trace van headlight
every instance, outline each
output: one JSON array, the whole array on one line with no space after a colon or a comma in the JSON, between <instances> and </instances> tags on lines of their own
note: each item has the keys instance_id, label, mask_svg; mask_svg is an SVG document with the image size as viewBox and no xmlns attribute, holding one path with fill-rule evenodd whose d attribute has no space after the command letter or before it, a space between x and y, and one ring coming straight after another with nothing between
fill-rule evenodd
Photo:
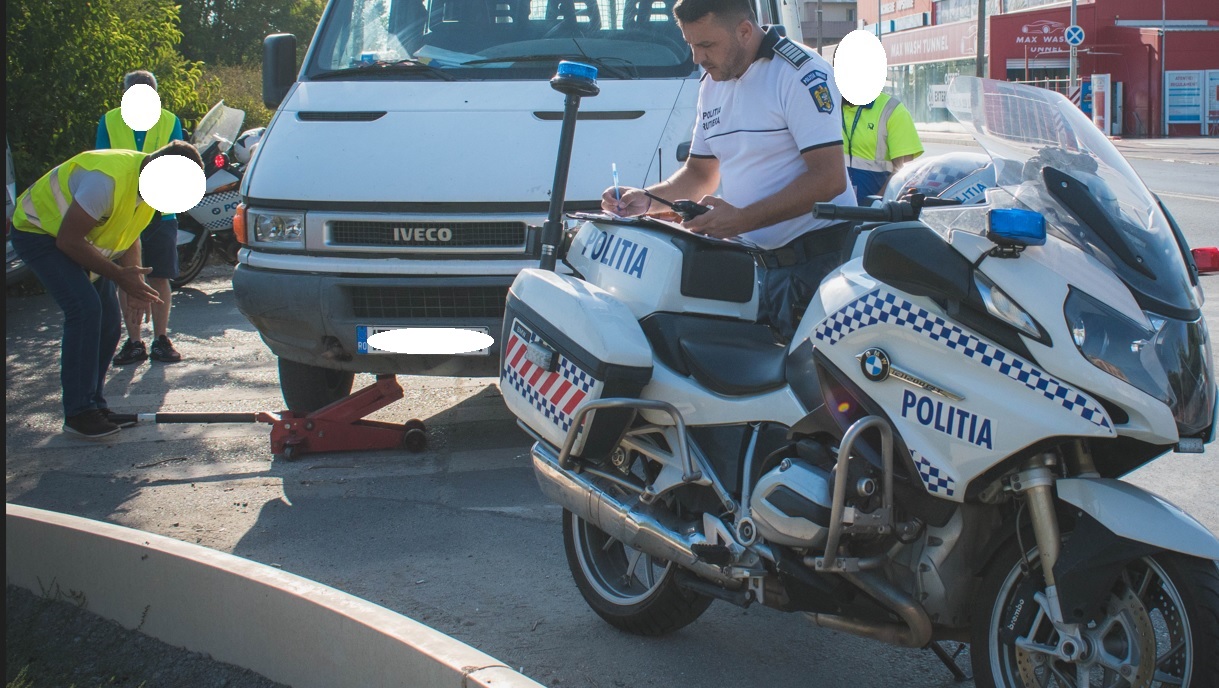
<instances>
[{"instance_id":1,"label":"van headlight","mask_svg":"<svg viewBox=\"0 0 1219 688\"><path fill-rule=\"evenodd\" d=\"M1170 403L1172 395L1168 378L1157 352L1158 339L1164 319L1152 318L1153 329L1146 328L1096 299L1072 288L1064 306L1067 326L1074 344L1088 361L1098 368L1128 383L1165 403Z\"/></svg>"},{"instance_id":2,"label":"van headlight","mask_svg":"<svg viewBox=\"0 0 1219 688\"><path fill-rule=\"evenodd\" d=\"M250 209L247 213L247 231L256 243L273 244L278 246L303 248L304 240L304 214L274 211L261 211Z\"/></svg>"}]
</instances>

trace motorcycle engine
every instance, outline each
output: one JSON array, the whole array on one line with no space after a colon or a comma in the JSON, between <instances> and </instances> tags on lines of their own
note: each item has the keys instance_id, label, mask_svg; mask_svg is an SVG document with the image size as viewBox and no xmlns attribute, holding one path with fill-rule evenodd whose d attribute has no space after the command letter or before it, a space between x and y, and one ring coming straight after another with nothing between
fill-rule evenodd
<instances>
[{"instance_id":1,"label":"motorcycle engine","mask_svg":"<svg viewBox=\"0 0 1219 688\"><path fill-rule=\"evenodd\" d=\"M823 548L828 534L832 501L832 480L828 472L798 460L785 459L776 467L761 477L750 498L750 509L759 535L769 542L801 548Z\"/></svg>"}]
</instances>

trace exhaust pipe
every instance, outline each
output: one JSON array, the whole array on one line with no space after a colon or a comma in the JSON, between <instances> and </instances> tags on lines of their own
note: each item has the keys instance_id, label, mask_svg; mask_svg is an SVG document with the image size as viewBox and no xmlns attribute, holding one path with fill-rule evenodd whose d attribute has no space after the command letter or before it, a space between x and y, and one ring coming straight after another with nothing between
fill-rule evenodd
<instances>
[{"instance_id":1,"label":"exhaust pipe","mask_svg":"<svg viewBox=\"0 0 1219 688\"><path fill-rule=\"evenodd\" d=\"M924 648L932 639L932 624L925 609L906 594L878 574L862 572L858 574L843 574L849 581L893 611L904 621L906 625L878 623L821 613L806 613L807 617L818 626L856 635L903 647L914 648Z\"/></svg>"},{"instance_id":2,"label":"exhaust pipe","mask_svg":"<svg viewBox=\"0 0 1219 688\"><path fill-rule=\"evenodd\" d=\"M579 474L560 468L555 451L542 442L534 443L531 454L536 477L543 492L547 497L580 518L627 545L655 557L672 562L701 577L733 589L741 588L742 582L725 574L721 567L703 561L693 552L692 545L705 541L703 535L695 529L687 536L678 531L680 527L659 510L644 504L628 505Z\"/></svg>"}]
</instances>

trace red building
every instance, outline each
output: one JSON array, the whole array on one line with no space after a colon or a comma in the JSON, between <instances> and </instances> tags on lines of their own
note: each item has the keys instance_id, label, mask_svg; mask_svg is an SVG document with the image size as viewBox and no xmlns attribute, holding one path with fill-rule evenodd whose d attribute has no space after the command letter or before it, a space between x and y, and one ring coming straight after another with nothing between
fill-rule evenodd
<instances>
[{"instance_id":1,"label":"red building","mask_svg":"<svg viewBox=\"0 0 1219 688\"><path fill-rule=\"evenodd\" d=\"M1092 75L1108 75L1110 99L1103 107L1112 118L1112 133L1128 136L1161 136L1167 113L1170 135L1198 135L1206 130L1202 121L1209 121L1209 134L1219 136L1219 0L1096 0L1077 4L1076 22L1086 34L1077 51L1078 76L1084 83L1084 109L1090 105L1087 94ZM953 75L975 75L977 46L976 0L860 0L857 12L865 27L874 26L880 9L882 41L888 55L890 90L904 101L920 122L948 119L937 98ZM988 10L984 66L986 75L996 79L1034 82L1066 92L1069 88L1070 47L1064 34L1070 22L1070 4L1054 0L987 0Z\"/></svg>"},{"instance_id":2,"label":"red building","mask_svg":"<svg viewBox=\"0 0 1219 688\"><path fill-rule=\"evenodd\" d=\"M1162 132L1164 112L1162 72L1201 71L1199 85L1202 92L1201 117L1206 119L1214 92L1206 93L1206 70L1219 70L1219 0L1166 0L1166 16L1161 32L1160 4L1143 0L1101 0L1077 7L1076 22L1084 31L1084 41L1077 50L1078 75L1083 78L1096 74L1109 74L1112 84L1121 84L1121 100L1112 104L1113 114L1121 113L1116 131L1129 136L1156 136ZM991 33L988 75L994 79L1017 80L1035 79L1046 74L1068 74L1070 50L1063 34L1070 23L1070 6L1060 6L990 17L989 25ZM1170 123L1169 135L1200 135L1202 122ZM1184 112L1179 112L1172 122L1189 116ZM1178 88L1169 88L1170 97Z\"/></svg>"}]
</instances>

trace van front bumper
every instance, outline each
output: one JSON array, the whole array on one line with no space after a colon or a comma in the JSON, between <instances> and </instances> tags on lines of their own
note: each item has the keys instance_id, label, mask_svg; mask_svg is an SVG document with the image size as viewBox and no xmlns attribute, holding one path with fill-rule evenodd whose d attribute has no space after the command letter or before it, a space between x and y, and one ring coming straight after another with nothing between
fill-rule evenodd
<instances>
[{"instance_id":1,"label":"van front bumper","mask_svg":"<svg viewBox=\"0 0 1219 688\"><path fill-rule=\"evenodd\" d=\"M505 296L516 275L396 276L349 274L325 274L261 269L242 262L234 269L233 286L238 309L255 327L266 344L277 357L324 368L379 374L434 375L471 377L497 376ZM485 355L412 355L381 353L357 353L357 326L484 328L496 341Z\"/></svg>"}]
</instances>

